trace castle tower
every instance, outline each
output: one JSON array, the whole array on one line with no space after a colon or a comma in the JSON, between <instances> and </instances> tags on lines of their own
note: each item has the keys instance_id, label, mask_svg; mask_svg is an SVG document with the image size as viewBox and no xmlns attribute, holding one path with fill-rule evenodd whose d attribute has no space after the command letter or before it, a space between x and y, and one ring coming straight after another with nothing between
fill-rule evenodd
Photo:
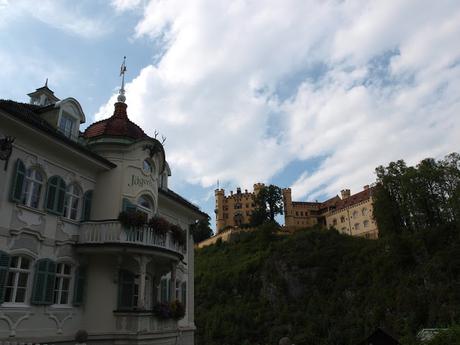
<instances>
[{"instance_id":1,"label":"castle tower","mask_svg":"<svg viewBox=\"0 0 460 345\"><path fill-rule=\"evenodd\" d=\"M345 189L341 190L341 199L343 200L349 197L350 197L351 193L350 189Z\"/></svg>"},{"instance_id":2,"label":"castle tower","mask_svg":"<svg viewBox=\"0 0 460 345\"><path fill-rule=\"evenodd\" d=\"M285 226L290 226L294 225L295 221L294 220L294 214L292 200L292 195L291 190L290 188L286 188L282 190L283 197L284 211L285 222Z\"/></svg>"},{"instance_id":3,"label":"castle tower","mask_svg":"<svg viewBox=\"0 0 460 345\"><path fill-rule=\"evenodd\" d=\"M261 189L265 187L265 184L263 183L256 183L253 185L254 191L254 195L258 195L257 194Z\"/></svg>"},{"instance_id":4,"label":"castle tower","mask_svg":"<svg viewBox=\"0 0 460 345\"><path fill-rule=\"evenodd\" d=\"M216 203L215 207L216 219L216 231L219 232L224 226L225 228L224 211L224 206L225 193L224 189L216 189L215 192L215 199Z\"/></svg>"}]
</instances>

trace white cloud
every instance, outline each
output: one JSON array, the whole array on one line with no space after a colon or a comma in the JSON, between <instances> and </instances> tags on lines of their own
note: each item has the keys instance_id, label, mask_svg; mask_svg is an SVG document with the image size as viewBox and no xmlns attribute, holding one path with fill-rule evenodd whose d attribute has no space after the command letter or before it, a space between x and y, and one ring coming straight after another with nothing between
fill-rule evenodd
<instances>
[{"instance_id":1,"label":"white cloud","mask_svg":"<svg viewBox=\"0 0 460 345\"><path fill-rule=\"evenodd\" d=\"M167 135L167 153L174 173L192 183L210 186L218 179L248 187L257 181L267 181L293 160L325 157L318 169L302 175L292 186L294 197L317 197L323 193L334 194L347 185L355 190L373 179L373 168L401 157L412 163L426 156L440 156L457 149L460 142L459 94L460 86L460 47L457 42L460 32L460 7L456 1L344 2L299 0L255 2L153 0L144 6L143 16L136 27L136 37L145 36L164 40L166 51L156 66L147 66L126 86L130 117L150 133L156 128ZM98 118L112 114L114 97L99 111ZM281 85L288 85L289 92L283 96L277 93ZM119 10L131 8L127 1L119 1ZM314 68L320 65L325 67L320 71Z\"/></svg>"},{"instance_id":2,"label":"white cloud","mask_svg":"<svg viewBox=\"0 0 460 345\"><path fill-rule=\"evenodd\" d=\"M39 2L27 0L16 0L12 2L5 1L0 4L0 16L1 22L0 26L6 26L13 21L23 17L29 17L39 21L49 26L63 31L67 33L88 39L98 38L107 34L111 29L107 21L102 17L91 16L83 12L83 4L72 1L62 1L40 0Z\"/></svg>"}]
</instances>

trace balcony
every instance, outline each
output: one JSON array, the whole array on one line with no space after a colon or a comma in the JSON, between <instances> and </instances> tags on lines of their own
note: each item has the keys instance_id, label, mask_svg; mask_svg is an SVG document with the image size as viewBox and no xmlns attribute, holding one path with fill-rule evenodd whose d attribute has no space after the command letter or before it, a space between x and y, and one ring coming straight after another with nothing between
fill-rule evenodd
<instances>
[{"instance_id":1,"label":"balcony","mask_svg":"<svg viewBox=\"0 0 460 345\"><path fill-rule=\"evenodd\" d=\"M105 221L91 221L82 223L80 227L80 232L77 245L81 247L87 246L98 247L101 245L118 246L134 246L143 249L156 249L165 250L183 256L184 248L179 246L177 242L173 240L171 232L164 234L159 234L153 227L145 226L138 228L128 229L124 228L118 220L107 220Z\"/></svg>"},{"instance_id":2,"label":"balcony","mask_svg":"<svg viewBox=\"0 0 460 345\"><path fill-rule=\"evenodd\" d=\"M118 332L123 332L148 333L162 331L162 332L169 331L177 331L178 328L177 321L172 319L166 320L162 320L155 317L153 313L148 311L140 312L127 312L115 311L114 313L116 320L116 328Z\"/></svg>"}]
</instances>

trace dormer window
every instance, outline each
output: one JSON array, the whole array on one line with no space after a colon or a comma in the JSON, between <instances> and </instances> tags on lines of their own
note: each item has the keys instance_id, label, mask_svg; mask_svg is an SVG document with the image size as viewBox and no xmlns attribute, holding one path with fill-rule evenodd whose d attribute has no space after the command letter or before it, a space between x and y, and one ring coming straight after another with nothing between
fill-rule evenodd
<instances>
[{"instance_id":1,"label":"dormer window","mask_svg":"<svg viewBox=\"0 0 460 345\"><path fill-rule=\"evenodd\" d=\"M59 131L69 138L72 138L75 126L76 120L72 117L68 115L63 114L61 117L59 125Z\"/></svg>"}]
</instances>

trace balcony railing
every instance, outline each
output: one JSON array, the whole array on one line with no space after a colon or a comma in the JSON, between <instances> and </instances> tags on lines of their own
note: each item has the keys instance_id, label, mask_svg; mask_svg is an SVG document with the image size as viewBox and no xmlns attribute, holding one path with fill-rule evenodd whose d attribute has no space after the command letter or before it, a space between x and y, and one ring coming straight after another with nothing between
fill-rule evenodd
<instances>
[{"instance_id":1,"label":"balcony railing","mask_svg":"<svg viewBox=\"0 0 460 345\"><path fill-rule=\"evenodd\" d=\"M184 249L181 245L180 247L177 242L173 240L171 233L161 234L153 228L148 226L137 228L128 229L124 228L118 220L108 220L106 221L91 221L82 223L80 229L80 233L78 241L79 244L134 244L143 246L163 248L177 252L183 253Z\"/></svg>"}]
</instances>

